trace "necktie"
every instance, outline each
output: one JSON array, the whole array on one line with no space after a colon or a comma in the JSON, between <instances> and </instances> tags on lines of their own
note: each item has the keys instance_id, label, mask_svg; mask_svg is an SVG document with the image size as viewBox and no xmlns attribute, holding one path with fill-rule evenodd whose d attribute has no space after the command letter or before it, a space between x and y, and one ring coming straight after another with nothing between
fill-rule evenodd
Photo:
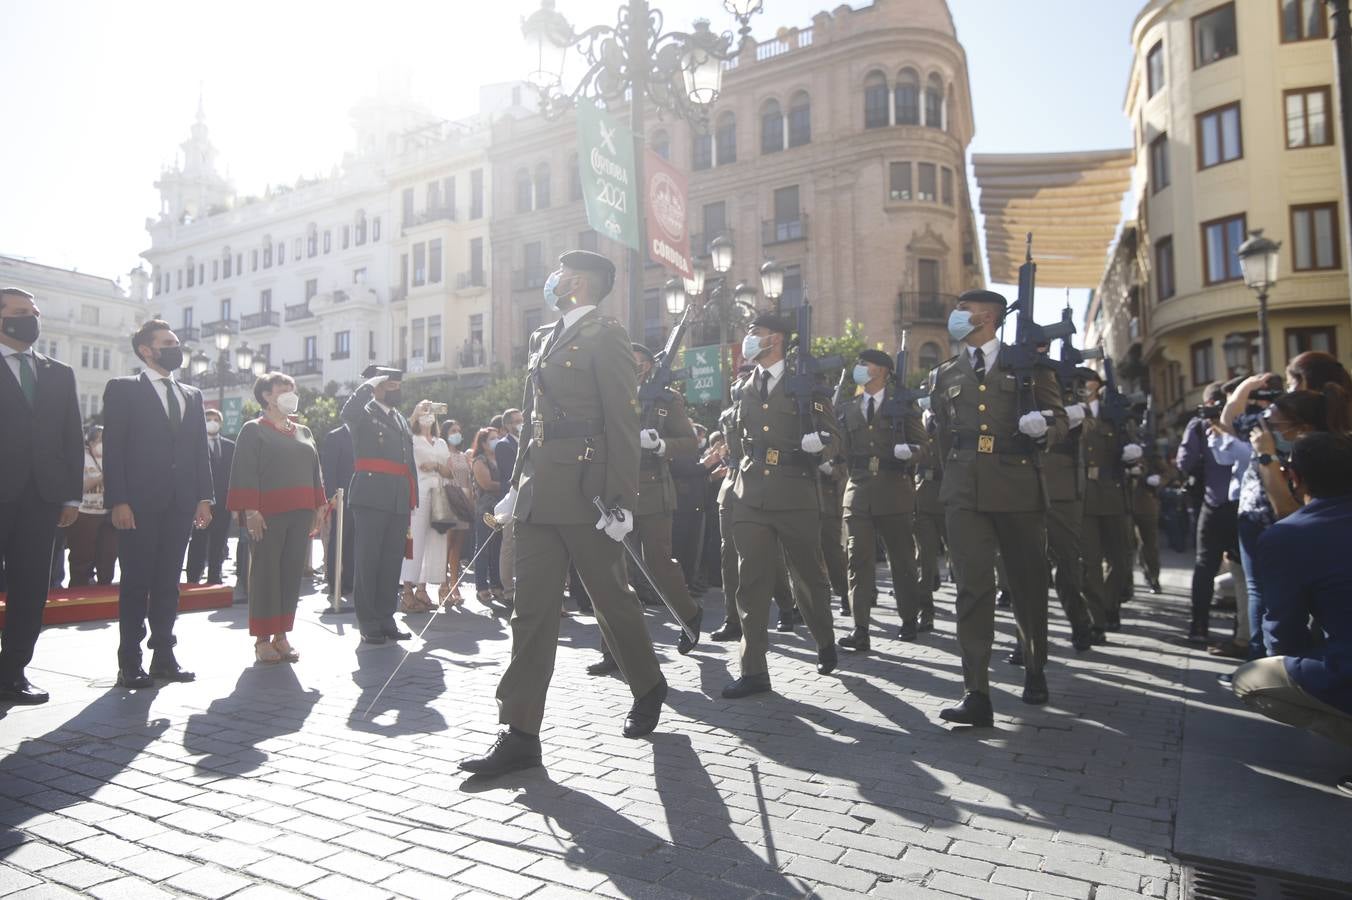
<instances>
[{"instance_id":1,"label":"necktie","mask_svg":"<svg viewBox=\"0 0 1352 900\"><path fill-rule=\"evenodd\" d=\"M168 408L168 415L171 431L176 431L181 423L182 412L176 390L174 390L171 379L166 378L161 381L164 384Z\"/></svg>"},{"instance_id":2,"label":"necktie","mask_svg":"<svg viewBox=\"0 0 1352 900\"><path fill-rule=\"evenodd\" d=\"M871 425L873 423L875 414L875 398L870 395L867 399L866 417L867 423Z\"/></svg>"},{"instance_id":3,"label":"necktie","mask_svg":"<svg viewBox=\"0 0 1352 900\"><path fill-rule=\"evenodd\" d=\"M763 370L760 374L760 384L759 388L761 398L763 403L768 401L768 394L769 390L768 386L770 378L770 374L768 370Z\"/></svg>"},{"instance_id":4,"label":"necktie","mask_svg":"<svg viewBox=\"0 0 1352 900\"><path fill-rule=\"evenodd\" d=\"M561 317L556 323L553 329L545 343L542 351L542 355L548 352L553 346L558 339L564 329L564 321Z\"/></svg>"},{"instance_id":5,"label":"necktie","mask_svg":"<svg viewBox=\"0 0 1352 900\"><path fill-rule=\"evenodd\" d=\"M214 462L219 462L221 458L220 446L218 438L213 437L211 441L211 457Z\"/></svg>"},{"instance_id":6,"label":"necktie","mask_svg":"<svg viewBox=\"0 0 1352 900\"><path fill-rule=\"evenodd\" d=\"M32 361L27 353L19 353L18 357L19 363L19 380L22 391L30 407L36 406L36 380L32 365Z\"/></svg>"},{"instance_id":7,"label":"necktie","mask_svg":"<svg viewBox=\"0 0 1352 900\"><path fill-rule=\"evenodd\" d=\"M978 380L983 381L986 373L986 364L983 349L977 348L974 353L974 357L973 366Z\"/></svg>"}]
</instances>

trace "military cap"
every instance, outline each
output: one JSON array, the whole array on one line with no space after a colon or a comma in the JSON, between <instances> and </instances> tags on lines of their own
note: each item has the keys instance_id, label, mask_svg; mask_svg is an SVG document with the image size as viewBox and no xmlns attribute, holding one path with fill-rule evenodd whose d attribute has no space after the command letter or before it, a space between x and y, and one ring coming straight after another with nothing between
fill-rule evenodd
<instances>
[{"instance_id":1,"label":"military cap","mask_svg":"<svg viewBox=\"0 0 1352 900\"><path fill-rule=\"evenodd\" d=\"M1003 311L1009 305L1003 296L993 291L982 289L964 291L958 298L958 303L976 303L998 305Z\"/></svg>"},{"instance_id":2,"label":"military cap","mask_svg":"<svg viewBox=\"0 0 1352 900\"><path fill-rule=\"evenodd\" d=\"M401 381L404 373L399 369L373 364L365 368L362 373L362 377L366 379L383 376L393 381Z\"/></svg>"},{"instance_id":3,"label":"military cap","mask_svg":"<svg viewBox=\"0 0 1352 900\"><path fill-rule=\"evenodd\" d=\"M1078 366L1075 370L1075 376L1077 380L1103 382L1103 376L1093 369L1083 366Z\"/></svg>"},{"instance_id":4,"label":"military cap","mask_svg":"<svg viewBox=\"0 0 1352 900\"><path fill-rule=\"evenodd\" d=\"M870 348L866 348L858 354L859 361L885 367L891 371L894 367L894 360L886 353L880 350Z\"/></svg>"},{"instance_id":5,"label":"military cap","mask_svg":"<svg viewBox=\"0 0 1352 900\"><path fill-rule=\"evenodd\" d=\"M571 250L562 254L559 258L560 265L578 271L595 272L602 276L600 296L603 297L609 293L615 282L616 270L614 264L606 257L596 252L581 250Z\"/></svg>"},{"instance_id":6,"label":"military cap","mask_svg":"<svg viewBox=\"0 0 1352 900\"><path fill-rule=\"evenodd\" d=\"M645 345L634 341L631 345L632 352L642 355L651 361L655 361L654 353Z\"/></svg>"},{"instance_id":7,"label":"military cap","mask_svg":"<svg viewBox=\"0 0 1352 900\"><path fill-rule=\"evenodd\" d=\"M754 317L750 324L751 328L761 328L788 336L794 332L795 328L794 324L786 318L769 312L763 312Z\"/></svg>"}]
</instances>

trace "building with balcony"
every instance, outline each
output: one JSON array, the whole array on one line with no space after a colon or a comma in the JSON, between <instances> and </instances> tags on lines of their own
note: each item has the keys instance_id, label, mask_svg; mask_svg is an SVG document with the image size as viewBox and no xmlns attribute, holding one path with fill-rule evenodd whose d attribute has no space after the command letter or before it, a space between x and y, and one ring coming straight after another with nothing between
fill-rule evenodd
<instances>
[{"instance_id":1,"label":"building with balcony","mask_svg":"<svg viewBox=\"0 0 1352 900\"><path fill-rule=\"evenodd\" d=\"M1310 0L1258 3L1205 0L1154 0L1143 7L1131 31L1135 57L1126 92L1125 111L1134 129L1134 211L1088 312L1089 340L1102 339L1126 361L1137 360L1161 410L1182 413L1199 401L1205 384L1257 369L1257 298L1243 283L1236 250L1254 229L1281 243L1280 278L1269 298L1272 367L1280 370L1297 353L1311 349L1331 351L1347 365L1352 344L1341 171L1332 98L1335 75L1324 5Z\"/></svg>"},{"instance_id":2,"label":"building with balcony","mask_svg":"<svg viewBox=\"0 0 1352 900\"><path fill-rule=\"evenodd\" d=\"M151 312L147 299L150 280L145 270L139 267L131 271L127 288L118 281L43 265L23 259L0 256L0 286L15 286L32 294L41 314L41 335L34 349L70 366L74 372L82 415L88 420L101 415L104 389L108 379L140 370L140 364L132 352L131 336Z\"/></svg>"}]
</instances>

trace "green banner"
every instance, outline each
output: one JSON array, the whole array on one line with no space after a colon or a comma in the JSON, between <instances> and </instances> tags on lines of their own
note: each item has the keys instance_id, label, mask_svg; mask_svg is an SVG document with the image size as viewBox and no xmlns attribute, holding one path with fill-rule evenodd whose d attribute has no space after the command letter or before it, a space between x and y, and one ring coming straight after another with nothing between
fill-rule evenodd
<instances>
[{"instance_id":1,"label":"green banner","mask_svg":"<svg viewBox=\"0 0 1352 900\"><path fill-rule=\"evenodd\" d=\"M685 382L685 397L688 405L698 405L721 401L724 393L722 374L720 370L718 345L684 349L681 367L690 369L691 375Z\"/></svg>"},{"instance_id":2,"label":"green banner","mask_svg":"<svg viewBox=\"0 0 1352 900\"><path fill-rule=\"evenodd\" d=\"M222 433L228 435L237 435L242 427L243 398L237 397L225 397L221 412L223 418Z\"/></svg>"},{"instance_id":3,"label":"green banner","mask_svg":"<svg viewBox=\"0 0 1352 900\"><path fill-rule=\"evenodd\" d=\"M639 249L638 232L638 201L632 132L591 102L578 103L577 112L579 174L589 225L600 234L635 250Z\"/></svg>"}]
</instances>

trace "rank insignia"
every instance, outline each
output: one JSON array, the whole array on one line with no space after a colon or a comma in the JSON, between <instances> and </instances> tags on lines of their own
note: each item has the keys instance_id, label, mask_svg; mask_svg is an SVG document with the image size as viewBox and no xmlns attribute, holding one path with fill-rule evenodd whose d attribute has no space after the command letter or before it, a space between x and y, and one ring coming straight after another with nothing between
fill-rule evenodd
<instances>
[{"instance_id":1,"label":"rank insignia","mask_svg":"<svg viewBox=\"0 0 1352 900\"><path fill-rule=\"evenodd\" d=\"M980 435L978 438L977 452L981 453L990 454L995 452L995 439L993 435Z\"/></svg>"}]
</instances>

